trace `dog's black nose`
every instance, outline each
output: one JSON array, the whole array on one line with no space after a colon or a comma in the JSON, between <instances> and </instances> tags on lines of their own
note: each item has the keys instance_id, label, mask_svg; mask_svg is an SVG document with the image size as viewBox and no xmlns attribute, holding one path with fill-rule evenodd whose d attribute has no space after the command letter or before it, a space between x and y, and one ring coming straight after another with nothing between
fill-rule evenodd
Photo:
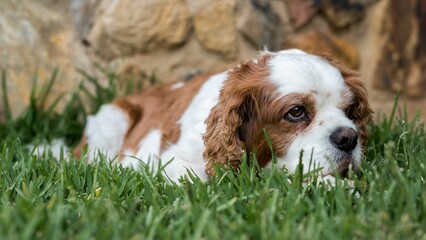
<instances>
[{"instance_id":1,"label":"dog's black nose","mask_svg":"<svg viewBox=\"0 0 426 240\"><path fill-rule=\"evenodd\" d=\"M350 152L352 150L356 147L358 138L358 134L353 128L341 127L339 128L338 128L330 135L330 139L333 144L339 149L346 152Z\"/></svg>"}]
</instances>

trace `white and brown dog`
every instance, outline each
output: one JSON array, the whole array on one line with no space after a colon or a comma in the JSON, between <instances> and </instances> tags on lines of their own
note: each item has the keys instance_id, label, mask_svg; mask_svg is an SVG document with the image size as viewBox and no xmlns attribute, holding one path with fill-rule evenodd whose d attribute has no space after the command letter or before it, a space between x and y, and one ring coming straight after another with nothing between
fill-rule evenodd
<instances>
[{"instance_id":1,"label":"white and brown dog","mask_svg":"<svg viewBox=\"0 0 426 240\"><path fill-rule=\"evenodd\" d=\"M285 166L290 172L294 172L300 159L306 167L310 163L322 168L321 175L326 176L336 171L346 171L351 164L355 169L360 164L367 139L367 126L372 112L368 103L366 90L356 73L333 61L329 57L312 55L296 49L277 52L263 52L257 58L235 66L223 73L200 76L190 81L148 88L133 95L117 99L113 103L104 105L96 115L89 117L82 141L73 152L79 158L83 147L87 144L89 151L88 161L95 161L94 153L101 152L124 166L137 167L141 162L149 164L155 172L160 162L164 166L164 174L174 181L192 171L203 180L215 174L213 163L228 164L237 168L244 154L254 153L260 166L265 167L271 164L272 155L263 130L268 133L277 158L277 166Z\"/></svg>"}]
</instances>

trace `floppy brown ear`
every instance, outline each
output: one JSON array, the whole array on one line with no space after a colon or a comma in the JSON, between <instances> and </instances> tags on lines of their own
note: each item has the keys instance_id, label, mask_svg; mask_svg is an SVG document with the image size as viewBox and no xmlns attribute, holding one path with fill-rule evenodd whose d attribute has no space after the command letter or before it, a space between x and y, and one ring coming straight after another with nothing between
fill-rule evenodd
<instances>
[{"instance_id":1,"label":"floppy brown ear","mask_svg":"<svg viewBox=\"0 0 426 240\"><path fill-rule=\"evenodd\" d=\"M244 104L244 100L233 96L223 98L212 110L206 121L207 129L206 133L203 137L205 145L203 156L207 162L206 173L211 176L215 174L213 163L222 164L229 164L235 168L239 165L244 152L244 143L239 136L239 129L243 122L241 111L242 105Z\"/></svg>"},{"instance_id":2,"label":"floppy brown ear","mask_svg":"<svg viewBox=\"0 0 426 240\"><path fill-rule=\"evenodd\" d=\"M367 141L368 135L368 123L371 121L373 112L368 101L368 97L366 88L358 73L355 71L347 67L343 64L334 60L329 56L322 56L326 59L341 72L346 84L354 95L354 103L350 105L346 111L346 115L355 122L359 130L360 139L363 146L364 152Z\"/></svg>"},{"instance_id":3,"label":"floppy brown ear","mask_svg":"<svg viewBox=\"0 0 426 240\"><path fill-rule=\"evenodd\" d=\"M268 72L267 67L268 55L263 55L256 61L249 61L235 68L229 73L219 97L219 101L211 111L206 121L207 130L203 138L205 148L203 154L204 160L207 161L206 172L210 177L215 174L213 166L216 163L221 165L228 164L235 168L237 168L241 162L242 156L250 151L250 147L244 139L248 137L249 132L241 130L251 124L256 117L259 111L256 99L257 92L262 90L259 86L259 81L267 76Z\"/></svg>"},{"instance_id":4,"label":"floppy brown ear","mask_svg":"<svg viewBox=\"0 0 426 240\"><path fill-rule=\"evenodd\" d=\"M355 95L355 100L353 104L349 107L346 113L349 118L353 120L359 129L360 133L361 145L362 143L364 151L367 142L368 134L368 123L371 121L373 112L369 104L367 96L367 92L365 86L361 80L355 75L349 74L351 75L346 75L342 72L346 83Z\"/></svg>"}]
</instances>

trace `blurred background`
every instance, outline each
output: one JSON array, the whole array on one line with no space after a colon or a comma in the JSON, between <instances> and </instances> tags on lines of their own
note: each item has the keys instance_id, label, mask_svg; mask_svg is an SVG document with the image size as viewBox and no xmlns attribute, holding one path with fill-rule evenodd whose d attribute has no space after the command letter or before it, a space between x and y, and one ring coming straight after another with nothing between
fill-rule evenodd
<instances>
[{"instance_id":1,"label":"blurred background","mask_svg":"<svg viewBox=\"0 0 426 240\"><path fill-rule=\"evenodd\" d=\"M410 118L418 111L422 111L424 121L426 110L426 0L208 0L0 0L0 70L7 73L6 88L15 117L28 103L35 76L38 76L38 86L48 80L55 68L59 68L58 80L53 89L55 93L65 96L74 90L84 78L78 73L77 68L102 79L98 67L114 69L118 76L117 80L124 83L130 79L146 81L147 76L154 74L159 82L182 80L202 72L215 72L224 70L234 63L250 58L265 47L271 50L297 48L316 53L327 52L359 71L368 87L370 100L377 116L391 111L397 91L401 94L400 105L406 104ZM0 121L3 107L0 103Z\"/></svg>"}]
</instances>

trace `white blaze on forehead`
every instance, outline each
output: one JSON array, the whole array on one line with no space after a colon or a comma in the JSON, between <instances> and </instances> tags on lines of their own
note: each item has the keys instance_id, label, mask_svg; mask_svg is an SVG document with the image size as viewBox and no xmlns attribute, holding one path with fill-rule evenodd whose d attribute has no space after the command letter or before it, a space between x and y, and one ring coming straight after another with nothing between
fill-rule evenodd
<instances>
[{"instance_id":1,"label":"white blaze on forehead","mask_svg":"<svg viewBox=\"0 0 426 240\"><path fill-rule=\"evenodd\" d=\"M329 102L338 104L341 100L342 93L346 87L342 75L336 68L320 57L313 55L311 55L299 50L287 50L275 53L269 62L270 70L270 80L278 86L278 90L282 95L286 95L290 93L316 93L315 95L318 105L321 105L325 103L325 99L329 99Z\"/></svg>"}]
</instances>

